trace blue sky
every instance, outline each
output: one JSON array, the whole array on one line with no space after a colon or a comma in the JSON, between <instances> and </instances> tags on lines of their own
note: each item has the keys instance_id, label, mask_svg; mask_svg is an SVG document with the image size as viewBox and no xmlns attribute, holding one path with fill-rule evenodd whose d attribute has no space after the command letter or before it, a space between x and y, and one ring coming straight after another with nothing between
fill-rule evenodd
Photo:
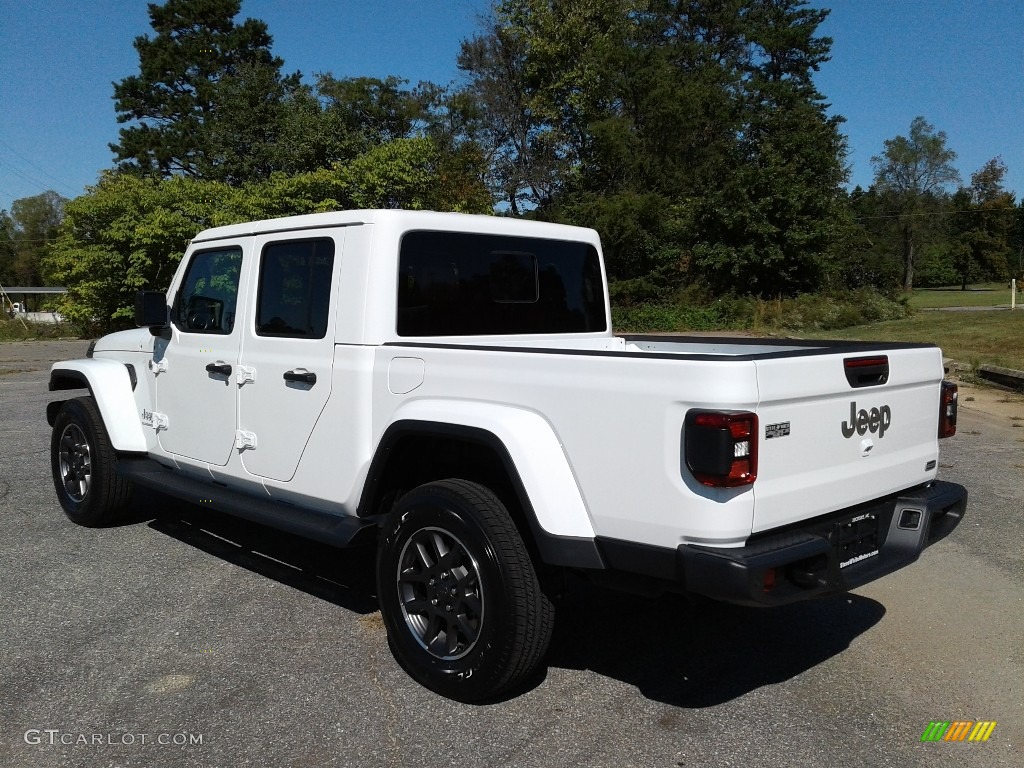
<instances>
[{"instance_id":1,"label":"blue sky","mask_svg":"<svg viewBox=\"0 0 1024 768\"><path fill-rule=\"evenodd\" d=\"M872 178L871 157L882 152L884 139L907 133L911 120L919 114L947 134L965 183L984 162L998 154L1009 167L1006 187L1024 195L1024 3L1019 0L815 0L814 5L833 9L820 32L833 38L832 60L824 65L816 81L835 112L847 118L843 128L850 141L851 184L869 185ZM134 37L151 32L144 0L0 0L0 208L9 209L13 200L53 189L70 198L82 193L113 160L107 146L119 137L110 84L138 71ZM274 39L273 51L285 60L285 72L300 70L309 79L320 70L343 76L396 74L409 80L446 83L458 77L455 61L460 41L473 33L490 0L243 0L242 16L265 20Z\"/></svg>"}]
</instances>

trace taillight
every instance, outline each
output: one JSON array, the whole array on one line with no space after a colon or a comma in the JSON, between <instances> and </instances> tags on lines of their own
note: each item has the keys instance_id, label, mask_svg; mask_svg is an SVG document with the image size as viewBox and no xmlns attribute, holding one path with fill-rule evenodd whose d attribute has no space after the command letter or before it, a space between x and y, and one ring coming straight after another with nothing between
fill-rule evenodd
<instances>
[{"instance_id":1,"label":"taillight","mask_svg":"<svg viewBox=\"0 0 1024 768\"><path fill-rule=\"evenodd\" d=\"M757 443L758 423L756 414L745 412L690 411L686 416L684 428L684 448L686 465L695 478L704 485L712 487L735 487L754 483L757 472Z\"/></svg>"},{"instance_id":2,"label":"taillight","mask_svg":"<svg viewBox=\"0 0 1024 768\"><path fill-rule=\"evenodd\" d=\"M941 389L939 421L938 426L938 438L946 438L955 435L956 431L958 400L958 387L954 383L943 381Z\"/></svg>"}]
</instances>

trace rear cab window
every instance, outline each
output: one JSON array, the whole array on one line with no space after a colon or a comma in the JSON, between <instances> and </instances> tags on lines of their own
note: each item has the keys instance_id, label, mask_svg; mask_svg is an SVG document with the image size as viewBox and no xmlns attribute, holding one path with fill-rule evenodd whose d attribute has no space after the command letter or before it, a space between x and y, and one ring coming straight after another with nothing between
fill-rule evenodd
<instances>
[{"instance_id":1,"label":"rear cab window","mask_svg":"<svg viewBox=\"0 0 1024 768\"><path fill-rule=\"evenodd\" d=\"M607 328L600 262L596 249L589 243L481 234L428 231L410 231L402 237L399 260L397 332L399 336L460 336L606 332Z\"/></svg>"}]
</instances>

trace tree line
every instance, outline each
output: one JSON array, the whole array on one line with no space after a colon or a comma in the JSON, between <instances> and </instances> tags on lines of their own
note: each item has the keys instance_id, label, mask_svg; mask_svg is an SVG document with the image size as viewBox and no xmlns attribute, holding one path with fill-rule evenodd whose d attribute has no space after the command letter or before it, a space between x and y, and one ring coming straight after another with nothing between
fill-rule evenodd
<instances>
[{"instance_id":1,"label":"tree line","mask_svg":"<svg viewBox=\"0 0 1024 768\"><path fill-rule=\"evenodd\" d=\"M773 297L870 287L883 291L1005 278L1019 271L1024 237L1024 209L1003 186L1007 167L995 157L962 183L945 133L918 117L905 135L888 140L874 159L874 184L847 192L849 173L842 118L828 115L825 97L815 86L814 73L827 61L832 40L817 33L828 12L791 0L503 0L457 55L462 84L445 86L388 78L317 76L313 82L285 71L264 21L237 21L241 0L169 0L148 6L153 33L135 39L140 71L115 85L114 98L121 129L112 167L82 196L68 201L52 193L19 201L0 217L0 281L65 283L70 291L64 310L71 318L111 327L126 322L136 289L165 287L189 238L202 228L251 219L361 206L423 208L519 216L591 226L602 234L615 304L631 306L729 294Z\"/></svg>"}]
</instances>

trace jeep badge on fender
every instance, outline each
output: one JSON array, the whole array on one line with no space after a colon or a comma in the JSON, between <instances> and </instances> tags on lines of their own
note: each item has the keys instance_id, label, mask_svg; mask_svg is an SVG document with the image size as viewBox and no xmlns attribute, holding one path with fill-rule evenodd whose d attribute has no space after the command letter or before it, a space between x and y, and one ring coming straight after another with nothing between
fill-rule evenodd
<instances>
[{"instance_id":1,"label":"jeep badge on fender","mask_svg":"<svg viewBox=\"0 0 1024 768\"><path fill-rule=\"evenodd\" d=\"M877 432L880 440L891 423L891 409L887 404L877 408L873 407L868 411L862 408L858 413L855 401L850 403L850 417L849 422L844 421L841 426L842 433L845 438L850 438L856 433L862 436L869 431L873 433Z\"/></svg>"}]
</instances>

